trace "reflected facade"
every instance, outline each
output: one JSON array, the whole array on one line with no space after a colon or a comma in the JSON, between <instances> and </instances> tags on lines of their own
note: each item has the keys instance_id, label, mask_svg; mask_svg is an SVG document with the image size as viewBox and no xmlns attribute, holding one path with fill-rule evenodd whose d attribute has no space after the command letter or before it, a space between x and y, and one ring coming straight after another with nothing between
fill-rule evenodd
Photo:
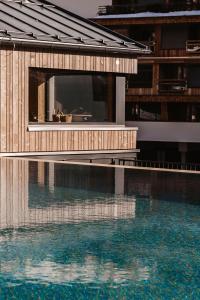
<instances>
[{"instance_id":1,"label":"reflected facade","mask_svg":"<svg viewBox=\"0 0 200 300\"><path fill-rule=\"evenodd\" d=\"M124 198L124 170L116 169L109 169L75 166L60 164L40 162L33 162L25 160L12 160L3 158L0 160L1 178L0 221L1 228L16 228L20 226L47 224L50 223L68 223L115 219L132 218L135 216L135 199ZM101 181L101 186L98 185Z\"/></svg>"}]
</instances>

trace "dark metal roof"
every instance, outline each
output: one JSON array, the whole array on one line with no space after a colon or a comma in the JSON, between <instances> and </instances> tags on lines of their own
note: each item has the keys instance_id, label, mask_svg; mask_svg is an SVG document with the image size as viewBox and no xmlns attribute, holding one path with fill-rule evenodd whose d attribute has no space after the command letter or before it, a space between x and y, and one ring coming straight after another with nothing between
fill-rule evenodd
<instances>
[{"instance_id":1,"label":"dark metal roof","mask_svg":"<svg viewBox=\"0 0 200 300\"><path fill-rule=\"evenodd\" d=\"M29 45L56 46L71 49L71 48L80 49L104 51L122 53L148 53L149 49L144 45L113 32L106 28L72 13L48 2L43 0L0 0L0 42Z\"/></svg>"}]
</instances>

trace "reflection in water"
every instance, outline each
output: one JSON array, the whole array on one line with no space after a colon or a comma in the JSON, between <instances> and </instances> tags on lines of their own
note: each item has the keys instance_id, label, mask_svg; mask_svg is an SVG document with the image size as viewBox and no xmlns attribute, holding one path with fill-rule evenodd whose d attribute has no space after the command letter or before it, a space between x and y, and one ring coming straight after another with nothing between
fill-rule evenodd
<instances>
[{"instance_id":1,"label":"reflection in water","mask_svg":"<svg viewBox=\"0 0 200 300\"><path fill-rule=\"evenodd\" d=\"M130 264L129 268L118 268L118 264L110 261L104 263L100 263L95 256L88 255L84 259L84 261L80 263L76 262L72 262L67 264L59 263L54 262L46 260L42 261L37 265L34 264L32 260L28 259L24 261L23 271L19 270L19 266L12 262L2 262L0 266L2 273L14 273L17 280L25 280L23 279L39 281L42 283L48 282L56 284L65 284L76 281L84 283L104 283L121 284L129 280L138 281L149 280L149 271L148 267L142 267L140 261L134 261Z\"/></svg>"},{"instance_id":2,"label":"reflection in water","mask_svg":"<svg viewBox=\"0 0 200 300\"><path fill-rule=\"evenodd\" d=\"M130 170L130 169L125 171L125 195L133 195L146 198L163 200L170 201L184 202L196 204L200 204L199 183L200 176L197 174L172 173L168 172L156 172L144 171Z\"/></svg>"},{"instance_id":3,"label":"reflection in water","mask_svg":"<svg viewBox=\"0 0 200 300\"><path fill-rule=\"evenodd\" d=\"M128 199L124 198L124 170L116 169L117 170L109 169L103 172L99 169L95 177L93 168L85 168L78 167L80 170L71 166L66 167L62 165L52 163L48 164L43 162L29 162L25 160L9 160L1 158L1 173L0 224L1 228L17 227L25 225L33 225L49 223L90 221L111 219L132 218L135 216L135 198ZM96 194L95 190L99 183L100 179L101 185L99 188L100 192Z\"/></svg>"},{"instance_id":4,"label":"reflection in water","mask_svg":"<svg viewBox=\"0 0 200 300\"><path fill-rule=\"evenodd\" d=\"M35 300L58 299L90 299L187 299L200 299L199 281L200 257L199 253L200 243L200 207L191 203L197 204L199 196L195 194L198 177L158 173L138 172L131 170L77 166L20 160L0 159L1 178L0 205L0 299L31 299Z\"/></svg>"}]
</instances>

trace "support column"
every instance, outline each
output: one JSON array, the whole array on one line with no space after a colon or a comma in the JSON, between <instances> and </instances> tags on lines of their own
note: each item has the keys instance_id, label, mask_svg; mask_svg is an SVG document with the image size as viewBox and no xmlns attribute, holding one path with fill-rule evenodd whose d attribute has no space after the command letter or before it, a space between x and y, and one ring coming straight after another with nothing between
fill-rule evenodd
<instances>
[{"instance_id":1,"label":"support column","mask_svg":"<svg viewBox=\"0 0 200 300\"><path fill-rule=\"evenodd\" d=\"M38 122L44 123L45 121L45 76L44 74L40 74L40 76L38 76Z\"/></svg>"},{"instance_id":2,"label":"support column","mask_svg":"<svg viewBox=\"0 0 200 300\"><path fill-rule=\"evenodd\" d=\"M179 151L181 155L181 163L184 164L187 162L186 155L188 151L188 147L187 143L179 143Z\"/></svg>"},{"instance_id":3,"label":"support column","mask_svg":"<svg viewBox=\"0 0 200 300\"><path fill-rule=\"evenodd\" d=\"M155 63L153 66L153 77L152 81L153 79L152 90L154 95L158 95L159 93L159 88L160 72L160 68L159 64Z\"/></svg>"},{"instance_id":4,"label":"support column","mask_svg":"<svg viewBox=\"0 0 200 300\"><path fill-rule=\"evenodd\" d=\"M55 104L55 76L52 76L48 81L48 120L51 121L53 120L52 116L54 112Z\"/></svg>"},{"instance_id":5,"label":"support column","mask_svg":"<svg viewBox=\"0 0 200 300\"><path fill-rule=\"evenodd\" d=\"M166 102L161 102L161 119L160 117L161 121L168 121L168 106Z\"/></svg>"},{"instance_id":6,"label":"support column","mask_svg":"<svg viewBox=\"0 0 200 300\"><path fill-rule=\"evenodd\" d=\"M119 125L125 125L125 94L126 78L124 77L116 77L116 124Z\"/></svg>"},{"instance_id":7,"label":"support column","mask_svg":"<svg viewBox=\"0 0 200 300\"><path fill-rule=\"evenodd\" d=\"M53 193L55 188L55 163L49 163L49 191Z\"/></svg>"}]
</instances>

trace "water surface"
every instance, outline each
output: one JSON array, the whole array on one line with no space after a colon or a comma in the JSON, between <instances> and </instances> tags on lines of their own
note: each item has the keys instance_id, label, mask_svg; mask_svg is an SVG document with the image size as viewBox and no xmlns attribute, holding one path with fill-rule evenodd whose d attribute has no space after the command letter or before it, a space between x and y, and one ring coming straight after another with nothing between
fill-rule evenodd
<instances>
[{"instance_id":1,"label":"water surface","mask_svg":"<svg viewBox=\"0 0 200 300\"><path fill-rule=\"evenodd\" d=\"M108 168L103 168L14 160L1 159L0 164L1 175L0 208L0 299L79 299L200 299L200 212L198 186L200 176L149 172Z\"/></svg>"}]
</instances>

